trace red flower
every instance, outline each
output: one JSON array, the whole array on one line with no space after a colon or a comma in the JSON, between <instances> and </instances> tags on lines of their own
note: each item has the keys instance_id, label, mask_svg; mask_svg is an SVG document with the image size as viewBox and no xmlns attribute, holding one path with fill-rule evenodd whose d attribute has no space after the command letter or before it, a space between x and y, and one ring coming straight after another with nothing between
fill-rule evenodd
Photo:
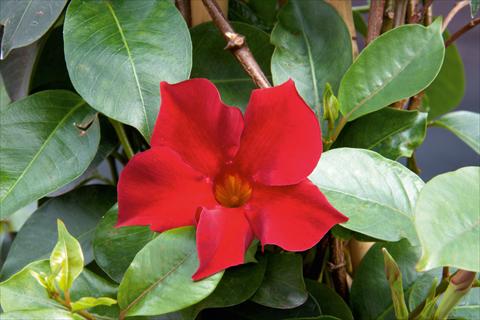
<instances>
[{"instance_id":1,"label":"red flower","mask_svg":"<svg viewBox=\"0 0 480 320\"><path fill-rule=\"evenodd\" d=\"M290 251L302 251L313 247L333 225L347 221L346 217L333 208L319 189L307 179L319 160L322 149L321 130L314 114L298 94L292 80L274 88L253 90L244 118L239 109L224 105L215 86L207 79L192 79L173 85L164 82L160 84L162 104L151 142L152 148L135 156L122 172L118 187L119 215L117 226L140 225L149 225L151 229L158 232L177 227L191 225L197 225L197 247L200 264L192 279L198 280L224 269L244 262L244 254L254 237L259 238L262 244L274 244Z\"/></svg>"}]
</instances>

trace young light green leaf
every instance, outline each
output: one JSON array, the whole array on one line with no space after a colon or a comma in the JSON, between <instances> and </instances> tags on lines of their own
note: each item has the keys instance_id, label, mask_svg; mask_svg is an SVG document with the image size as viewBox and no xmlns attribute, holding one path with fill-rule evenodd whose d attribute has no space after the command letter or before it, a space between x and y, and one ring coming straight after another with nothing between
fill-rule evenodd
<instances>
[{"instance_id":1,"label":"young light green leaf","mask_svg":"<svg viewBox=\"0 0 480 320\"><path fill-rule=\"evenodd\" d=\"M278 85L289 79L293 79L300 94L311 108L320 116L322 115L322 95L326 82L330 83L335 92L338 88L340 80L352 61L352 52L350 34L344 22L335 9L324 1L310 0L290 0L282 8L279 13L277 22L271 35L271 41L275 46L271 67L274 84Z\"/></svg>"},{"instance_id":2,"label":"young light green leaf","mask_svg":"<svg viewBox=\"0 0 480 320\"><path fill-rule=\"evenodd\" d=\"M437 18L428 28L420 25L407 25L396 28L383 34L368 45L358 57L345 74L341 82L338 95L341 111L345 118L350 121L380 109L396 101L412 96L427 87L436 77L442 65L445 50L441 30L441 19Z\"/></svg>"},{"instance_id":3,"label":"young light green leaf","mask_svg":"<svg viewBox=\"0 0 480 320\"><path fill-rule=\"evenodd\" d=\"M43 309L27 310L22 310L4 313L0 315L0 320L16 320L37 319L60 320L85 320L85 318L79 315L60 308L41 308Z\"/></svg>"},{"instance_id":4,"label":"young light green leaf","mask_svg":"<svg viewBox=\"0 0 480 320\"><path fill-rule=\"evenodd\" d=\"M103 305L110 306L117 303L118 302L114 299L106 297L101 297L97 298L91 297L84 297L72 303L71 302L71 307L72 311L77 311L91 308L96 306Z\"/></svg>"},{"instance_id":5,"label":"young light green leaf","mask_svg":"<svg viewBox=\"0 0 480 320\"><path fill-rule=\"evenodd\" d=\"M436 296L437 280L435 279L432 283L426 298L425 297L425 302L423 308L417 317L413 318L416 319L432 319L434 315L438 298Z\"/></svg>"},{"instance_id":6,"label":"young light green leaf","mask_svg":"<svg viewBox=\"0 0 480 320\"><path fill-rule=\"evenodd\" d=\"M401 271L400 270L397 264L386 248L382 248L382 252L384 257L385 272L390 287L392 299L394 307L395 313L397 319L408 319L409 312L405 301Z\"/></svg>"},{"instance_id":7,"label":"young light green leaf","mask_svg":"<svg viewBox=\"0 0 480 320\"><path fill-rule=\"evenodd\" d=\"M0 195L1 217L5 218L24 206L63 186L83 173L94 157L100 140L100 131L98 119L94 119L88 130L82 132L75 125L95 115L94 110L88 107L85 102L76 94L62 90L51 90L34 94L11 104L6 108L0 109L0 177Z\"/></svg>"},{"instance_id":8,"label":"young light green leaf","mask_svg":"<svg viewBox=\"0 0 480 320\"><path fill-rule=\"evenodd\" d=\"M297 307L304 303L308 297L308 293L306 289L302 271L302 261L301 256L294 254L281 254L271 254L267 255L267 266L264 279L261 285L251 299L253 302L269 307L283 309L288 309Z\"/></svg>"},{"instance_id":9,"label":"young light green leaf","mask_svg":"<svg viewBox=\"0 0 480 320\"><path fill-rule=\"evenodd\" d=\"M433 126L442 127L452 132L474 150L478 154L480 154L480 114L478 113L467 111L457 111L446 114L435 120L432 124Z\"/></svg>"},{"instance_id":10,"label":"young light green leaf","mask_svg":"<svg viewBox=\"0 0 480 320\"><path fill-rule=\"evenodd\" d=\"M420 193L415 211L415 225L422 247L422 256L417 265L417 270L428 270L436 267L449 266L479 272L480 268L480 209L479 205L480 183L480 167L466 167L455 171L439 175L428 182Z\"/></svg>"},{"instance_id":11,"label":"young light green leaf","mask_svg":"<svg viewBox=\"0 0 480 320\"><path fill-rule=\"evenodd\" d=\"M13 49L23 47L29 45L43 36L54 23L62 12L67 0L46 1L42 0L19 1L13 0L6 0L1 2L0 19L0 24L4 25L0 56L1 60L5 59L9 52Z\"/></svg>"},{"instance_id":12,"label":"young light green leaf","mask_svg":"<svg viewBox=\"0 0 480 320\"><path fill-rule=\"evenodd\" d=\"M50 265L51 273L54 274L58 285L64 292L69 291L74 281L79 275L82 272L84 263L83 254L80 244L73 236L69 234L64 224L61 220L57 220L58 234L58 238L57 243L52 252L50 258Z\"/></svg>"},{"instance_id":13,"label":"young light green leaf","mask_svg":"<svg viewBox=\"0 0 480 320\"><path fill-rule=\"evenodd\" d=\"M180 310L199 302L213 292L222 277L223 271L199 281L193 281L192 277L198 266L197 252L195 242L195 230L191 227L182 227L161 233L158 237L148 243L135 257L125 274L119 287L118 298L118 303L122 311L122 316L147 315L159 315Z\"/></svg>"},{"instance_id":14,"label":"young light green leaf","mask_svg":"<svg viewBox=\"0 0 480 320\"><path fill-rule=\"evenodd\" d=\"M361 149L340 148L331 150L323 154L316 168L310 176L310 180L320 188L332 205L349 218L348 222L341 225L346 228L374 238L390 241L397 241L405 237L412 243L418 242L413 223L414 209L419 191L424 185L423 181L416 175L399 163L385 158L375 152Z\"/></svg>"},{"instance_id":15,"label":"young light green leaf","mask_svg":"<svg viewBox=\"0 0 480 320\"><path fill-rule=\"evenodd\" d=\"M68 6L64 26L65 58L72 83L76 89L92 107L114 119L137 128L148 141L150 139L160 106L159 83L163 81L174 83L187 79L190 75L192 47L187 26L183 18L170 0L144 0L140 4L136 1L88 1L74 0ZM101 50L92 50L92 48L101 48Z\"/></svg>"},{"instance_id":16,"label":"young light green leaf","mask_svg":"<svg viewBox=\"0 0 480 320\"><path fill-rule=\"evenodd\" d=\"M338 100L335 96L332 89L330 84L327 82L325 86L325 88L323 92L323 97L322 99L324 112L323 115L323 119L325 120L329 120L333 124L338 117L339 111L339 104Z\"/></svg>"}]
</instances>

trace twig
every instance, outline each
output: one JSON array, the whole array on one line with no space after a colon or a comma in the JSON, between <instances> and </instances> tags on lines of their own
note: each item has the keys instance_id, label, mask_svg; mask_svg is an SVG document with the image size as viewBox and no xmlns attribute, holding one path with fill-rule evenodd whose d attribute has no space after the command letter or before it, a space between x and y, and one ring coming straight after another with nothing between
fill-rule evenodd
<instances>
[{"instance_id":1,"label":"twig","mask_svg":"<svg viewBox=\"0 0 480 320\"><path fill-rule=\"evenodd\" d=\"M254 82L259 88L266 88L271 87L271 85L250 51L243 35L236 33L224 16L217 3L215 0L202 0L205 7L209 13L215 25L221 32L227 43L226 49L229 49L240 63L244 69Z\"/></svg>"},{"instance_id":2,"label":"twig","mask_svg":"<svg viewBox=\"0 0 480 320\"><path fill-rule=\"evenodd\" d=\"M368 27L366 41L367 45L377 37L380 35L381 30L383 22L383 13L385 5L385 0L372 0L370 5L370 9L368 19Z\"/></svg>"},{"instance_id":3,"label":"twig","mask_svg":"<svg viewBox=\"0 0 480 320\"><path fill-rule=\"evenodd\" d=\"M480 24L480 18L475 18L461 28L449 37L445 42L445 47L447 47L457 40L460 37L468 31L472 29L479 24Z\"/></svg>"},{"instance_id":4,"label":"twig","mask_svg":"<svg viewBox=\"0 0 480 320\"><path fill-rule=\"evenodd\" d=\"M448 280L449 276L450 276L449 267L447 266L445 267L443 267L442 270L442 279L447 280Z\"/></svg>"},{"instance_id":5,"label":"twig","mask_svg":"<svg viewBox=\"0 0 480 320\"><path fill-rule=\"evenodd\" d=\"M115 130L121 144L128 159L130 159L134 156L134 152L131 146L127 136L124 127L122 126L124 125L119 122L110 118L109 119L110 121Z\"/></svg>"},{"instance_id":6,"label":"twig","mask_svg":"<svg viewBox=\"0 0 480 320\"><path fill-rule=\"evenodd\" d=\"M404 24L405 22L406 13L407 5L407 1L405 0L397 0L395 3L395 11L393 24L395 28Z\"/></svg>"},{"instance_id":7,"label":"twig","mask_svg":"<svg viewBox=\"0 0 480 320\"><path fill-rule=\"evenodd\" d=\"M445 18L445 20L443 22L442 28L442 32L445 31L448 25L453 18L462 8L466 7L469 3L469 1L467 0L463 0L461 1L456 3L455 5L447 15Z\"/></svg>"},{"instance_id":8,"label":"twig","mask_svg":"<svg viewBox=\"0 0 480 320\"><path fill-rule=\"evenodd\" d=\"M413 172L418 175L419 173L420 175L421 171L417 164L415 151L414 150L411 157L407 158L407 167Z\"/></svg>"},{"instance_id":9,"label":"twig","mask_svg":"<svg viewBox=\"0 0 480 320\"><path fill-rule=\"evenodd\" d=\"M330 232L330 247L332 266L330 269L332 276L334 285L337 292L345 301L350 301L348 300L349 294L349 290L347 280L347 276L345 259L344 254L344 244L342 240L335 238Z\"/></svg>"},{"instance_id":10,"label":"twig","mask_svg":"<svg viewBox=\"0 0 480 320\"><path fill-rule=\"evenodd\" d=\"M192 18L191 15L191 7L190 0L175 0L175 4L177 8L180 12L184 18L186 22L188 27L191 27Z\"/></svg>"},{"instance_id":11,"label":"twig","mask_svg":"<svg viewBox=\"0 0 480 320\"><path fill-rule=\"evenodd\" d=\"M394 0L387 0L385 4L384 15L384 21L382 27L381 33L387 32L393 28L393 19L395 15L395 9L394 11L395 4Z\"/></svg>"}]
</instances>

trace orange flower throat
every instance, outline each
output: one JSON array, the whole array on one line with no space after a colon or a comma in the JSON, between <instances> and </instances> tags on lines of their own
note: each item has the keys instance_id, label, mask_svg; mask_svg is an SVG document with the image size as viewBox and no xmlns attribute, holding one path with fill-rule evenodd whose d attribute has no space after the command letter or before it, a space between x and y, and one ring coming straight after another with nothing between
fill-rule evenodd
<instances>
[{"instance_id":1,"label":"orange flower throat","mask_svg":"<svg viewBox=\"0 0 480 320\"><path fill-rule=\"evenodd\" d=\"M243 206L250 198L252 193L252 188L249 182L243 179L237 174L224 174L216 181L214 189L215 197L216 199L222 206L231 208Z\"/></svg>"}]
</instances>

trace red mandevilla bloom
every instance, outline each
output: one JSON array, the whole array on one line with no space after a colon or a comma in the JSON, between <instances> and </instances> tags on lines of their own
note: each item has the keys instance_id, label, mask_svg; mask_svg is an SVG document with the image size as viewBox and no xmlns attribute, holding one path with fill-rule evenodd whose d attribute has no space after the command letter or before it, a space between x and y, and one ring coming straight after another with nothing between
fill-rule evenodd
<instances>
[{"instance_id":1,"label":"red mandevilla bloom","mask_svg":"<svg viewBox=\"0 0 480 320\"><path fill-rule=\"evenodd\" d=\"M182 226L197 225L196 239L200 265L192 279L198 280L231 266L243 264L245 252L256 236L263 245L275 244L289 251L302 251L313 247L333 225L348 219L330 205L320 190L307 179L319 160L322 149L321 130L314 114L299 95L292 80L276 87L254 90L243 118L239 109L223 104L215 86L207 79L193 79L176 84L161 83L162 106L154 130L150 150L135 155L122 172L118 186L119 217L117 226L140 225L149 225L152 230L159 232Z\"/></svg>"}]
</instances>

